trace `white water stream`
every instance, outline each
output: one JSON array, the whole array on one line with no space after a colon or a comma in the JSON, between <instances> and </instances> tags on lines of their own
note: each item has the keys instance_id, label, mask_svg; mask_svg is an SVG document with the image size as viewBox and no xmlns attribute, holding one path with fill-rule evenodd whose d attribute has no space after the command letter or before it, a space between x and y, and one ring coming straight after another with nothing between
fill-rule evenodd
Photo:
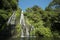
<instances>
[{"instance_id":1,"label":"white water stream","mask_svg":"<svg viewBox=\"0 0 60 40\"><path fill-rule=\"evenodd\" d=\"M15 24L16 16L14 11L11 17L10 17L7 23L7 25L12 24L12 25Z\"/></svg>"},{"instance_id":2,"label":"white water stream","mask_svg":"<svg viewBox=\"0 0 60 40\"><path fill-rule=\"evenodd\" d=\"M21 37L25 37L29 36L29 30L25 23L25 21L23 12L22 10L20 19L21 29Z\"/></svg>"}]
</instances>

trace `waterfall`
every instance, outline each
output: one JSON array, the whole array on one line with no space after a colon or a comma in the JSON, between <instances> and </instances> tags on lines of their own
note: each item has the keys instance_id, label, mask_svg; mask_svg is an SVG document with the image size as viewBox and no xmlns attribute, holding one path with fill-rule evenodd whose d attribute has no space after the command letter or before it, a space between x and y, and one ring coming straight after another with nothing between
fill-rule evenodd
<instances>
[{"instance_id":1,"label":"waterfall","mask_svg":"<svg viewBox=\"0 0 60 40\"><path fill-rule=\"evenodd\" d=\"M21 13L20 19L21 31L21 37L29 37L31 35L28 33L34 29L34 26L31 25L28 27L24 17L23 10ZM13 27L10 27L14 29L15 25L15 22L16 18L15 11L9 19L7 23L8 26L9 24Z\"/></svg>"},{"instance_id":2,"label":"waterfall","mask_svg":"<svg viewBox=\"0 0 60 40\"><path fill-rule=\"evenodd\" d=\"M16 16L14 11L11 17L10 17L7 23L7 25L12 24L12 25L16 23L15 22Z\"/></svg>"},{"instance_id":3,"label":"waterfall","mask_svg":"<svg viewBox=\"0 0 60 40\"><path fill-rule=\"evenodd\" d=\"M21 37L29 36L29 30L27 26L26 25L24 18L23 12L22 10L20 19L21 29Z\"/></svg>"},{"instance_id":4,"label":"waterfall","mask_svg":"<svg viewBox=\"0 0 60 40\"><path fill-rule=\"evenodd\" d=\"M12 36L14 33L15 35L16 30L15 32L16 28L15 30L16 22L16 15L14 11L12 15L8 20L7 23L7 29L5 29L9 31L7 33ZM12 31L13 31L13 32L12 33Z\"/></svg>"}]
</instances>

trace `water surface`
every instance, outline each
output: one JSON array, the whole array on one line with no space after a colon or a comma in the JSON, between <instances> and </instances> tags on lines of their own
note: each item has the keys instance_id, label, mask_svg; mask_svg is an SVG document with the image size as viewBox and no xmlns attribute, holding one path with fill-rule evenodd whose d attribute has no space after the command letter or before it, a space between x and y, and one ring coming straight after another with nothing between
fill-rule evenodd
<instances>
[{"instance_id":1,"label":"water surface","mask_svg":"<svg viewBox=\"0 0 60 40\"><path fill-rule=\"evenodd\" d=\"M9 40L60 40L60 38L51 38L43 37L45 38L41 37L22 37L18 38L14 38Z\"/></svg>"}]
</instances>

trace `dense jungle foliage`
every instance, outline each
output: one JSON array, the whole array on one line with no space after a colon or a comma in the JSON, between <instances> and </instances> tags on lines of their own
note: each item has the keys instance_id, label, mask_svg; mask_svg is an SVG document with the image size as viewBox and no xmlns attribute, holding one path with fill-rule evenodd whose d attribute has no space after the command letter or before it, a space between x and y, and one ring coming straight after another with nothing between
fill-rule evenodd
<instances>
[{"instance_id":1,"label":"dense jungle foliage","mask_svg":"<svg viewBox=\"0 0 60 40\"><path fill-rule=\"evenodd\" d=\"M9 26L7 26L7 22L10 17L13 14L14 11L16 16L16 19L18 19L16 20L16 23L18 23L17 21L19 20L19 17L20 17L20 12L21 12L21 9L18 7L18 2L19 2L19 0L0 0L0 37L2 39L2 38L5 38L6 39L7 38L7 39L13 35L15 31L14 30L16 30L16 34L18 29L17 28L19 27L16 24L17 28L15 27L16 29L13 30L13 29L11 29L11 26L9 25ZM14 32L13 31L14 31ZM13 32L13 33L12 32ZM20 33L20 32L19 33Z\"/></svg>"},{"instance_id":2,"label":"dense jungle foliage","mask_svg":"<svg viewBox=\"0 0 60 40\"><path fill-rule=\"evenodd\" d=\"M41 7L40 7L36 5L30 8L27 8L25 14L24 14L30 24L34 26L35 29L31 32L31 36L33 34L37 36L51 37L59 37L60 39L60 26L59 28L60 24L60 4L59 0L52 0L52 1L45 9L44 11Z\"/></svg>"},{"instance_id":3,"label":"dense jungle foliage","mask_svg":"<svg viewBox=\"0 0 60 40\"><path fill-rule=\"evenodd\" d=\"M41 36L44 37L56 37L60 38L60 0L52 0L52 2L50 2L50 3L45 9L44 11L41 7L37 6L39 5L34 5L33 7L29 8L28 7L24 13L25 18L28 25L30 25L30 24L34 26L34 30L30 32L30 35L35 35L41 37ZM0 0L0 38L4 38L2 37L9 39L7 38L12 37L15 32L16 34L14 36L19 37L20 35L20 28L19 19L20 21L21 8L18 7L18 4L19 0ZM16 18L16 22L15 29L11 29L11 26L9 26L11 25L7 26L7 22L10 17L13 13L15 10Z\"/></svg>"}]
</instances>

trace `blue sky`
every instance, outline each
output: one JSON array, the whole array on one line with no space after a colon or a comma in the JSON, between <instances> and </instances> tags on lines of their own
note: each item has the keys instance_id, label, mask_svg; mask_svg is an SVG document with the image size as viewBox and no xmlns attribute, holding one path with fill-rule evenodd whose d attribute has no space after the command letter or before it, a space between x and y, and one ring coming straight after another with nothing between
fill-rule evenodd
<instances>
[{"instance_id":1,"label":"blue sky","mask_svg":"<svg viewBox=\"0 0 60 40\"><path fill-rule=\"evenodd\" d=\"M20 0L18 4L19 7L23 10L27 9L25 8L31 7L35 5L37 5L43 9L45 9L52 0Z\"/></svg>"}]
</instances>

